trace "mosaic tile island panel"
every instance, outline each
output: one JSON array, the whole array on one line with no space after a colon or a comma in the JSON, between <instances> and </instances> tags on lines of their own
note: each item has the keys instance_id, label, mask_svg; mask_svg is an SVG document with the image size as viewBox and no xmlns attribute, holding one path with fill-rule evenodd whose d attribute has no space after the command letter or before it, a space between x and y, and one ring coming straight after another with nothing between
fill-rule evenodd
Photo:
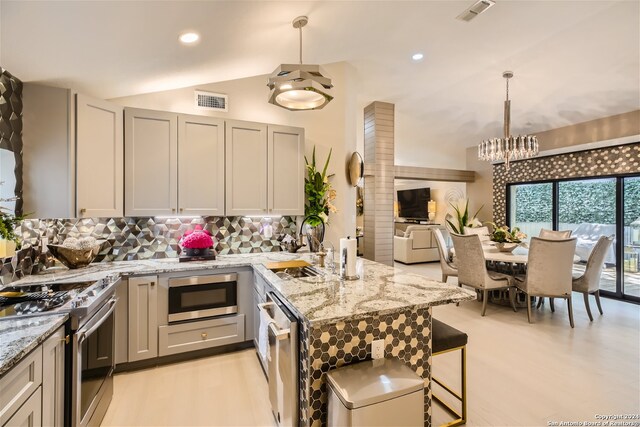
<instances>
[{"instance_id":1,"label":"mosaic tile island panel","mask_svg":"<svg viewBox=\"0 0 640 427\"><path fill-rule=\"evenodd\" d=\"M281 250L278 238L285 234L296 235L296 219L291 217L267 218L223 217L162 218L158 217L148 217L134 218L121 217L117 218L51 219L26 219L16 232L22 240L22 249L12 258L0 259L0 285L5 285L26 275L35 274L54 264L56 260L47 252L41 253L43 237L49 244L60 244L68 237L82 237L91 236L104 242L100 253L94 262L109 261L126 261L151 259L174 258L179 256L181 249L178 243L184 232L199 225L212 234L215 244L214 250L220 255L231 254L273 252ZM270 228L271 236L265 237L266 228Z\"/></svg>"},{"instance_id":2,"label":"mosaic tile island panel","mask_svg":"<svg viewBox=\"0 0 640 427\"><path fill-rule=\"evenodd\" d=\"M372 356L371 341L380 339L384 340L385 355L399 359L425 380L424 397L424 427L431 427L431 390L430 386L431 372L431 307L415 310L404 310L390 314L370 316L363 319L347 320L328 325L313 326L303 323L301 330L301 364L300 381L301 385L300 406L300 416L303 426L318 427L327 425L328 409L328 386L325 376L329 370L360 361L369 360Z\"/></svg>"}]
</instances>

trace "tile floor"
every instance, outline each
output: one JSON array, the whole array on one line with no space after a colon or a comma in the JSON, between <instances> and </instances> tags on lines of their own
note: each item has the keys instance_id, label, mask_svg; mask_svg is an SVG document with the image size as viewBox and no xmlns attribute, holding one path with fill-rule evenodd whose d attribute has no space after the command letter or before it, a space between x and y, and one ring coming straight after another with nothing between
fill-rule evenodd
<instances>
[{"instance_id":1,"label":"tile floor","mask_svg":"<svg viewBox=\"0 0 640 427\"><path fill-rule=\"evenodd\" d=\"M593 323L588 321L580 295L574 301L575 329L570 329L565 303L556 299L556 313L551 313L547 307L536 311L536 324L528 324L525 309L515 313L509 308L490 304L484 319L480 315L480 303L473 301L461 304L434 307L434 316L468 333L468 426L546 426L553 422L596 422L595 414L640 414L640 306L603 298L604 316L595 313ZM116 375L114 398L102 426L274 426L270 412L267 385L252 349L239 352L134 372ZM459 379L459 359L457 353L434 357L434 372L447 382L456 384ZM440 279L440 270L437 262L410 266L398 264L399 268ZM447 421L445 412L436 406L433 415L433 426ZM455 278L450 278L448 283L455 284Z\"/></svg>"}]
</instances>

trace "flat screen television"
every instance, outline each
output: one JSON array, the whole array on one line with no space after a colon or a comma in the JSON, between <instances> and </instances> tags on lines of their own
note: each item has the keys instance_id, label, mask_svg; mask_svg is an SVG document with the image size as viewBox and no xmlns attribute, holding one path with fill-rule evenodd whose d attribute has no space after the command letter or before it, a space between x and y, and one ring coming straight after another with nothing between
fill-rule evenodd
<instances>
[{"instance_id":1,"label":"flat screen television","mask_svg":"<svg viewBox=\"0 0 640 427\"><path fill-rule=\"evenodd\" d=\"M419 189L401 190L397 190L397 197L399 208L399 217L417 220L428 220L428 202L430 199L430 188L417 188Z\"/></svg>"}]
</instances>

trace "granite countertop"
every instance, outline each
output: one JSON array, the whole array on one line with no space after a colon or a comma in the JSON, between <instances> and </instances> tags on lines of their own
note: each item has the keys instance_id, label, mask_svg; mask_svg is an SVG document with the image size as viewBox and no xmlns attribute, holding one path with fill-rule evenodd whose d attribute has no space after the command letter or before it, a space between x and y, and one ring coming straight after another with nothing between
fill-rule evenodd
<instances>
[{"instance_id":1,"label":"granite countertop","mask_svg":"<svg viewBox=\"0 0 640 427\"><path fill-rule=\"evenodd\" d=\"M50 314L32 317L19 317L4 319L0 320L0 377L19 362L25 356L45 340L61 326L63 325L68 318L68 314Z\"/></svg>"},{"instance_id":2,"label":"granite countertop","mask_svg":"<svg viewBox=\"0 0 640 427\"><path fill-rule=\"evenodd\" d=\"M442 283L417 274L407 273L401 269L364 259L359 257L357 261L360 278L352 281L330 280L318 280L314 278L305 278L286 280L281 279L263 266L256 266L256 270L282 295L297 312L313 326L336 323L343 320L364 318L375 315L389 314L405 310L415 310L430 306L441 305L476 299L476 293L471 290Z\"/></svg>"},{"instance_id":3,"label":"granite countertop","mask_svg":"<svg viewBox=\"0 0 640 427\"><path fill-rule=\"evenodd\" d=\"M312 325L327 324L345 320L451 303L475 299L475 293L469 290L435 281L420 275L407 273L400 269L364 259L358 258L358 268L362 277L354 281L341 281L334 275L332 280L305 278L285 280L278 277L264 266L265 262L299 259L309 259L310 253L293 254L285 252L252 254L222 255L213 261L179 263L177 259L149 260L96 263L82 269L61 271L35 276L27 276L11 285L31 284L80 280L97 280L108 275L117 274L124 276L187 272L197 270L249 267L265 278L299 315Z\"/></svg>"}]
</instances>

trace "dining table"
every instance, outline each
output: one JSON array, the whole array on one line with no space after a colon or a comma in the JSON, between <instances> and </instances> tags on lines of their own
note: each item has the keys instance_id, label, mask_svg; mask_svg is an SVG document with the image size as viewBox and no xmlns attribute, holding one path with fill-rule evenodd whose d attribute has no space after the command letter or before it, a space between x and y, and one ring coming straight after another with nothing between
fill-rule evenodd
<instances>
[{"instance_id":1,"label":"dining table","mask_svg":"<svg viewBox=\"0 0 640 427\"><path fill-rule=\"evenodd\" d=\"M482 245L485 259L487 261L517 264L527 264L529 251L527 247L521 246L516 247L512 252L505 252L499 251L493 242L488 242ZM580 261L580 257L574 254L573 261L575 263Z\"/></svg>"}]
</instances>

